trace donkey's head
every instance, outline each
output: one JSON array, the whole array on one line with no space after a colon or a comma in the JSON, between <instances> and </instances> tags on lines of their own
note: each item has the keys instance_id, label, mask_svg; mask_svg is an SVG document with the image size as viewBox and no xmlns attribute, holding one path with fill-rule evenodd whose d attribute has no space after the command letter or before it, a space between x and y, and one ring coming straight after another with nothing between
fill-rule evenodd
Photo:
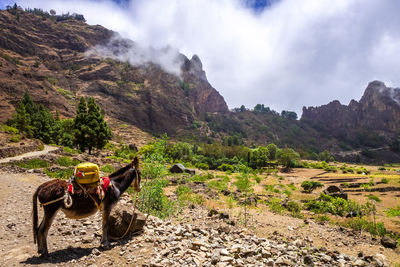
<instances>
[{"instance_id":1,"label":"donkey's head","mask_svg":"<svg viewBox=\"0 0 400 267\"><path fill-rule=\"evenodd\" d=\"M139 168L139 161L137 157L135 157L130 164L131 166L134 170L132 173L132 175L135 175L134 180L133 178L132 184L134 188L135 191L138 192L141 190L141 184L140 186L141 178L141 174Z\"/></svg>"}]
</instances>

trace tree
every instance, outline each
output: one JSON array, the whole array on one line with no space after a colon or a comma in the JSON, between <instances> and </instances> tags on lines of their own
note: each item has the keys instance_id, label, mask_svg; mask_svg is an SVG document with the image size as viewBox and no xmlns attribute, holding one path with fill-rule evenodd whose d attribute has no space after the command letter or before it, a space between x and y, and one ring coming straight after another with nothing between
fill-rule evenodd
<instances>
[{"instance_id":1,"label":"tree","mask_svg":"<svg viewBox=\"0 0 400 267\"><path fill-rule=\"evenodd\" d=\"M284 119L285 118L292 120L296 120L297 118L297 113L292 111L287 111L283 110L281 113L281 115Z\"/></svg>"},{"instance_id":2,"label":"tree","mask_svg":"<svg viewBox=\"0 0 400 267\"><path fill-rule=\"evenodd\" d=\"M74 119L73 127L74 145L76 145L80 150L84 152L88 146L87 141L88 143L88 139L87 114L87 105L85 99L81 96L80 101L80 102L77 108L77 114L75 118Z\"/></svg>"},{"instance_id":3,"label":"tree","mask_svg":"<svg viewBox=\"0 0 400 267\"><path fill-rule=\"evenodd\" d=\"M246 111L246 107L243 105L240 106L240 111L242 112Z\"/></svg>"},{"instance_id":4,"label":"tree","mask_svg":"<svg viewBox=\"0 0 400 267\"><path fill-rule=\"evenodd\" d=\"M91 154L92 148L102 149L111 138L112 136L111 131L104 120L104 117L99 106L95 102L93 98L89 98L87 106L88 107L87 116L87 133L88 137L87 144L89 150L89 154Z\"/></svg>"},{"instance_id":5,"label":"tree","mask_svg":"<svg viewBox=\"0 0 400 267\"><path fill-rule=\"evenodd\" d=\"M267 148L268 147L259 146L261 147L259 147L251 152L250 163L250 167L255 168L260 168L265 167L269 157L269 152Z\"/></svg>"},{"instance_id":6,"label":"tree","mask_svg":"<svg viewBox=\"0 0 400 267\"><path fill-rule=\"evenodd\" d=\"M276 159L277 147L274 143L271 143L267 145L267 148L269 152L269 160L274 160Z\"/></svg>"},{"instance_id":7,"label":"tree","mask_svg":"<svg viewBox=\"0 0 400 267\"><path fill-rule=\"evenodd\" d=\"M285 149L280 150L277 154L278 163L282 165L287 169L289 169L293 167L296 160L298 160L300 156L299 155L299 154L292 149L288 148L283 148Z\"/></svg>"}]
</instances>

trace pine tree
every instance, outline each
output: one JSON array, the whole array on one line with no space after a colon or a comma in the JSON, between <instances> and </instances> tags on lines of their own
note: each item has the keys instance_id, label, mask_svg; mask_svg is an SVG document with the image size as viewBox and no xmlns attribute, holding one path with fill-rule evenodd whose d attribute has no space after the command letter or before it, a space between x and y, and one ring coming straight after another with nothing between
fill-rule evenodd
<instances>
[{"instance_id":1,"label":"pine tree","mask_svg":"<svg viewBox=\"0 0 400 267\"><path fill-rule=\"evenodd\" d=\"M87 143L89 139L88 140L87 113L87 105L85 99L81 96L80 101L80 102L77 108L77 114L75 118L74 117L73 128L74 143L83 153L88 146L88 144Z\"/></svg>"},{"instance_id":2,"label":"pine tree","mask_svg":"<svg viewBox=\"0 0 400 267\"><path fill-rule=\"evenodd\" d=\"M104 117L99 106L95 102L93 98L89 98L88 103L88 111L87 118L88 134L89 138L88 142L89 154L90 154L93 148L102 149L111 137L112 136L111 131L104 120Z\"/></svg>"}]
</instances>

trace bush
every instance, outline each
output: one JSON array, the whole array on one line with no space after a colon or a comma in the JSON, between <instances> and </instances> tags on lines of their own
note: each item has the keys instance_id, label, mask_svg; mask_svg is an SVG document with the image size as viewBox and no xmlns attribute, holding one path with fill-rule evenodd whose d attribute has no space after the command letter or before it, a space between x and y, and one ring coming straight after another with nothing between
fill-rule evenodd
<instances>
[{"instance_id":1,"label":"bush","mask_svg":"<svg viewBox=\"0 0 400 267\"><path fill-rule=\"evenodd\" d=\"M315 181L303 181L301 184L301 186L306 193L310 193L314 190L319 187L323 187L323 184L321 182Z\"/></svg>"},{"instance_id":2,"label":"bush","mask_svg":"<svg viewBox=\"0 0 400 267\"><path fill-rule=\"evenodd\" d=\"M235 171L235 167L233 165L227 164L223 163L225 164L221 164L218 168L218 170L225 171L229 171L233 172Z\"/></svg>"},{"instance_id":3,"label":"bush","mask_svg":"<svg viewBox=\"0 0 400 267\"><path fill-rule=\"evenodd\" d=\"M195 166L196 168L204 170L209 170L209 165L206 163L198 162L200 163L196 163Z\"/></svg>"},{"instance_id":4,"label":"bush","mask_svg":"<svg viewBox=\"0 0 400 267\"><path fill-rule=\"evenodd\" d=\"M139 198L141 203L138 208L141 212L145 213L149 213L160 218L165 218L171 215L175 212L176 208L176 203L168 198L164 193L163 187L164 187L169 183L165 179L157 178L152 180L145 184L139 194Z\"/></svg>"},{"instance_id":5,"label":"bush","mask_svg":"<svg viewBox=\"0 0 400 267\"><path fill-rule=\"evenodd\" d=\"M13 134L18 134L19 132L19 130L18 129L11 126L6 125L2 125L2 128L1 128L3 132Z\"/></svg>"},{"instance_id":6,"label":"bush","mask_svg":"<svg viewBox=\"0 0 400 267\"><path fill-rule=\"evenodd\" d=\"M387 178L382 178L381 183L388 184L388 182L389 182Z\"/></svg>"},{"instance_id":7,"label":"bush","mask_svg":"<svg viewBox=\"0 0 400 267\"><path fill-rule=\"evenodd\" d=\"M15 134L9 138L9 141L12 142L16 143L20 141L21 137L19 134Z\"/></svg>"},{"instance_id":8,"label":"bush","mask_svg":"<svg viewBox=\"0 0 400 267\"><path fill-rule=\"evenodd\" d=\"M39 144L38 147L39 150L42 151L44 150L45 146L43 144Z\"/></svg>"},{"instance_id":9,"label":"bush","mask_svg":"<svg viewBox=\"0 0 400 267\"><path fill-rule=\"evenodd\" d=\"M347 200L340 198L335 198L321 193L320 198L318 199L309 201L305 204L305 208L314 212L315 213L330 213L334 215L345 216L349 213L361 214L365 213L369 213L371 209L370 203L366 203L365 205L361 205L356 202L351 200Z\"/></svg>"},{"instance_id":10,"label":"bush","mask_svg":"<svg viewBox=\"0 0 400 267\"><path fill-rule=\"evenodd\" d=\"M346 226L357 231L359 231L363 230L368 232L375 236L377 235L383 237L386 233L386 229L383 222L379 222L375 224L373 222L369 221L368 221L364 218L352 218L345 223L345 227Z\"/></svg>"},{"instance_id":11,"label":"bush","mask_svg":"<svg viewBox=\"0 0 400 267\"><path fill-rule=\"evenodd\" d=\"M49 167L51 165L45 160L39 159L35 158L37 159L32 159L28 161L24 162L15 162L15 165L20 166L18 167L29 169L33 169Z\"/></svg>"},{"instance_id":12,"label":"bush","mask_svg":"<svg viewBox=\"0 0 400 267\"><path fill-rule=\"evenodd\" d=\"M294 213L299 213L301 210L301 204L297 202L293 201L288 201L287 204L287 210Z\"/></svg>"},{"instance_id":13,"label":"bush","mask_svg":"<svg viewBox=\"0 0 400 267\"><path fill-rule=\"evenodd\" d=\"M378 170L383 171L387 170L386 169L385 167L379 167Z\"/></svg>"}]
</instances>

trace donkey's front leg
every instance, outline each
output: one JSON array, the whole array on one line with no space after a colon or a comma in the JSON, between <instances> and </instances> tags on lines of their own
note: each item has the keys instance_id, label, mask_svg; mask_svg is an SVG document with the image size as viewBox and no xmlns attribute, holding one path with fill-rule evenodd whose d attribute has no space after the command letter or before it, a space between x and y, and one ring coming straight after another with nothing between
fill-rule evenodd
<instances>
[{"instance_id":1,"label":"donkey's front leg","mask_svg":"<svg viewBox=\"0 0 400 267\"><path fill-rule=\"evenodd\" d=\"M111 207L107 206L109 205L104 205L103 211L102 214L102 237L101 242L102 246L107 247L109 247L110 244L108 240L108 232L109 220L109 216L111 211Z\"/></svg>"}]
</instances>

